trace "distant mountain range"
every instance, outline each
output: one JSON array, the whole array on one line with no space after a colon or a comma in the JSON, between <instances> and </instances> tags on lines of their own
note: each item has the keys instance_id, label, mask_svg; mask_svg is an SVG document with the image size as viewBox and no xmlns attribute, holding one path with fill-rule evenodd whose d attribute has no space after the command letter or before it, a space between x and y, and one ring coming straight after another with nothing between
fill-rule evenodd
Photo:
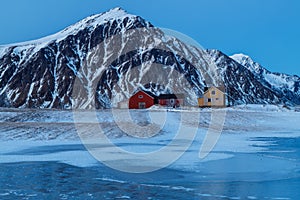
<instances>
[{"instance_id":1,"label":"distant mountain range","mask_svg":"<svg viewBox=\"0 0 300 200\"><path fill-rule=\"evenodd\" d=\"M187 102L191 105L195 105L197 97L201 95L208 84L221 84L225 86L228 98L228 104L232 105L241 104L279 104L296 105L300 104L299 77L285 74L273 73L264 68L246 55L238 54L230 57L217 50L200 50L166 34L139 16L129 14L120 8L116 8L107 12L88 17L56 34L38 40L15 44L0 46L0 106L5 107L30 108L50 108L67 109L75 105L81 108L85 108L89 106L76 98L73 93L75 80L89 84L91 80L95 80L96 75L102 74L94 91L87 91L87 96L95 100L97 108L107 108L116 106L118 102L128 99L137 88L141 87L156 94L171 92L178 93L185 93ZM122 42L114 44L124 53L108 64L106 62L113 56L111 51L104 41L116 35L122 35L125 31L143 29L140 40L143 45L121 37ZM95 48L104 43L100 51L103 64L98 59L98 67L92 70L82 68L87 65L88 59L97 59L96 55L91 54ZM144 64L151 61L158 65L163 65L167 67L153 67L149 69ZM126 45L131 43L136 48L129 52L125 52ZM165 76L177 75L179 80L165 80ZM183 78L189 83L190 87L179 82ZM153 31L158 41L149 39ZM153 48L163 44L170 49ZM215 70L208 69L210 65L216 66Z\"/></svg>"},{"instance_id":2,"label":"distant mountain range","mask_svg":"<svg viewBox=\"0 0 300 200\"><path fill-rule=\"evenodd\" d=\"M290 75L270 72L259 64L253 61L249 56L241 54L237 54L230 57L217 50L208 50L208 52L212 57L221 72L221 75L225 83L231 104L276 104L299 105L300 101L300 90L299 92L300 77L294 75Z\"/></svg>"}]
</instances>

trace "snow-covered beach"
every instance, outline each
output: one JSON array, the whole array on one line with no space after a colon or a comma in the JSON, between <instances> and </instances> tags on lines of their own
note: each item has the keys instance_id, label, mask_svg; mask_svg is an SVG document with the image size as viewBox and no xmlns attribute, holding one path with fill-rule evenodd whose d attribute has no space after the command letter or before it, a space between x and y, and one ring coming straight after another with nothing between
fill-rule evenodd
<instances>
[{"instance_id":1,"label":"snow-covered beach","mask_svg":"<svg viewBox=\"0 0 300 200\"><path fill-rule=\"evenodd\" d=\"M86 148L80 139L74 121L72 111L0 109L0 168L2 172L0 176L0 199L11 199L12 197L24 199L132 199L298 199L300 195L298 188L300 181L300 124L300 113L292 109L275 106L250 105L238 107L219 109L227 112L222 134L212 152L203 159L199 159L199 152L211 120L211 109L205 109L199 110L199 124L191 123L190 126L196 126L198 131L191 145L178 160L166 167L157 171L141 174L126 173L111 169L93 157ZM142 116L147 112L154 115L164 113L167 119L161 131L153 137L147 138L134 138L122 132L114 121L111 110L97 111L96 115L99 123L109 139L116 146L129 152L140 153L147 153L156 151L171 143L175 136L183 112L193 115L197 109L163 111L157 108L146 111L132 111ZM125 165L131 161L117 160L118 165ZM87 123L86 128L92 132L93 125ZM134 119L144 123L143 117ZM146 167L147 163L141 163L141 167Z\"/></svg>"}]
</instances>

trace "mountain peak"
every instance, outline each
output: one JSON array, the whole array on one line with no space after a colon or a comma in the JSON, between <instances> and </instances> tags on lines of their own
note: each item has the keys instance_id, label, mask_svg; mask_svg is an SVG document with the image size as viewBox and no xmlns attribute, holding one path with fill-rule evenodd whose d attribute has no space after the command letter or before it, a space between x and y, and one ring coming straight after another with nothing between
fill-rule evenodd
<instances>
[{"instance_id":1,"label":"mountain peak","mask_svg":"<svg viewBox=\"0 0 300 200\"><path fill-rule=\"evenodd\" d=\"M104 24L109 23L116 21L120 23L127 18L126 21L133 22L137 20L140 21L139 17L135 15L129 14L123 9L121 7L117 7L105 12L101 13L92 15L81 20L74 24L69 26L61 31L56 33L39 39L18 43L4 45L0 45L0 58L7 52L10 47L14 47L16 53L20 53L25 49L34 48L33 54L34 53L53 42L57 43L64 40L69 36L78 34L82 30L87 29L92 32L94 30L99 26ZM150 23L145 21L148 26Z\"/></svg>"},{"instance_id":2,"label":"mountain peak","mask_svg":"<svg viewBox=\"0 0 300 200\"><path fill-rule=\"evenodd\" d=\"M86 28L90 28L94 29L95 28L99 25L106 23L112 20L122 20L127 17L130 18L135 18L138 16L134 15L128 14L125 10L120 7L117 7L105 12L98 14L92 15L81 20L74 24L69 26L61 31L52 35L48 36L38 39L30 41L5 45L0 45L0 50L7 48L5 47L18 46L26 46L39 45L46 44L53 41L60 41L66 38L66 37L70 35L74 35L77 33L81 30Z\"/></svg>"},{"instance_id":3,"label":"mountain peak","mask_svg":"<svg viewBox=\"0 0 300 200\"><path fill-rule=\"evenodd\" d=\"M135 15L128 14L127 11L120 7L116 7L114 8L102 13L93 15L90 17L101 17L105 19L105 18L108 19L106 18L112 19L110 18L117 19L122 18L128 16L133 16Z\"/></svg>"},{"instance_id":4,"label":"mountain peak","mask_svg":"<svg viewBox=\"0 0 300 200\"><path fill-rule=\"evenodd\" d=\"M262 70L265 70L260 64L256 62L249 56L242 53L238 53L240 54L235 54L229 57L231 58L243 66L244 66L249 70L253 72L258 73Z\"/></svg>"},{"instance_id":5,"label":"mountain peak","mask_svg":"<svg viewBox=\"0 0 300 200\"><path fill-rule=\"evenodd\" d=\"M231 58L241 64L242 63L246 61L250 61L254 62L248 55L241 53L237 53L239 54L235 54L229 57L231 57Z\"/></svg>"},{"instance_id":6,"label":"mountain peak","mask_svg":"<svg viewBox=\"0 0 300 200\"><path fill-rule=\"evenodd\" d=\"M129 14L123 9L121 7L117 7L105 12L98 14L92 15L70 26L66 28L62 31L59 33L65 33L68 35L73 34L77 32L82 29L87 27L94 28L99 25L107 22L113 20L121 20L127 17L130 18L132 18L137 17L137 16Z\"/></svg>"},{"instance_id":7,"label":"mountain peak","mask_svg":"<svg viewBox=\"0 0 300 200\"><path fill-rule=\"evenodd\" d=\"M107 12L120 12L118 11L123 12L128 13L122 8L120 7L116 7L111 9Z\"/></svg>"}]
</instances>

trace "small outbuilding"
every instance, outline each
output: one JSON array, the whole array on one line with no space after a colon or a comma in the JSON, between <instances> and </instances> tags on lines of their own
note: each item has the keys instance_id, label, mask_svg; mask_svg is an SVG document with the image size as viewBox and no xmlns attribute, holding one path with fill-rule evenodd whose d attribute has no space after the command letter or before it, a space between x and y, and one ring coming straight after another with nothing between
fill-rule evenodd
<instances>
[{"instance_id":1,"label":"small outbuilding","mask_svg":"<svg viewBox=\"0 0 300 200\"><path fill-rule=\"evenodd\" d=\"M125 101L118 102L118 108L121 109L128 109L129 107L129 101L127 100L123 100Z\"/></svg>"},{"instance_id":2,"label":"small outbuilding","mask_svg":"<svg viewBox=\"0 0 300 200\"><path fill-rule=\"evenodd\" d=\"M202 97L198 98L198 103L199 107L225 107L226 105L225 88L223 87L219 87L211 86L213 87L206 88Z\"/></svg>"},{"instance_id":3,"label":"small outbuilding","mask_svg":"<svg viewBox=\"0 0 300 200\"><path fill-rule=\"evenodd\" d=\"M159 105L164 106L176 108L177 107L183 106L184 102L184 95L182 94L162 94L158 97L158 101Z\"/></svg>"}]
</instances>

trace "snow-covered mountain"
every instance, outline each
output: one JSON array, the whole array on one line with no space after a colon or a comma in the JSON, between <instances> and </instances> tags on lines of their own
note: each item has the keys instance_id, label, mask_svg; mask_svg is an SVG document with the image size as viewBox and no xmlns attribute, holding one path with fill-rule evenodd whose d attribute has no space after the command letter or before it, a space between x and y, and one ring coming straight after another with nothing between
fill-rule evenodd
<instances>
[{"instance_id":1,"label":"snow-covered mountain","mask_svg":"<svg viewBox=\"0 0 300 200\"><path fill-rule=\"evenodd\" d=\"M300 103L299 82L299 77L273 73L267 71L249 58L237 55L231 58L216 50L209 50L205 51L186 44L176 38L169 36L139 16L129 14L120 8L116 8L104 13L90 16L56 34L38 40L15 44L0 46L0 106L12 107L45 108L69 108L74 105L84 108L90 106L80 99L84 93L89 99L96 100L96 106L100 108L114 106L119 102L128 99L138 86L157 94L165 92L184 93L188 104L194 105L208 83L216 85L225 84L230 104L251 103L266 103L275 104L279 103L296 104ZM92 86L96 83L95 91L90 90L84 91L73 86L76 81ZM157 67L146 64L150 62L164 67ZM96 67L89 65L89 63L97 63ZM181 83L184 79L188 83Z\"/></svg>"},{"instance_id":2,"label":"snow-covered mountain","mask_svg":"<svg viewBox=\"0 0 300 200\"><path fill-rule=\"evenodd\" d=\"M227 90L228 101L230 105L237 104L245 104L249 103L254 104L276 104L285 103L278 95L268 87L264 85L262 80L255 76L255 74L244 66L240 64L231 58L220 51L216 50L207 50L208 53L219 68L224 83Z\"/></svg>"},{"instance_id":3,"label":"snow-covered mountain","mask_svg":"<svg viewBox=\"0 0 300 200\"><path fill-rule=\"evenodd\" d=\"M71 106L71 98L72 86L78 70L81 66L87 54L92 48L96 46L106 37L124 29L129 29L139 27L151 27L152 25L140 17L128 14L123 10L119 8L115 8L105 13L91 16L73 25L54 35L33 41L3 46L0 47L0 98L2 106L25 107L63 108Z\"/></svg>"},{"instance_id":4,"label":"snow-covered mountain","mask_svg":"<svg viewBox=\"0 0 300 200\"><path fill-rule=\"evenodd\" d=\"M299 100L300 92L299 88L300 84L300 77L299 77L295 75L289 75L281 73L274 73L269 71L262 66L258 63L252 60L249 56L242 54L236 54L230 57L242 65L252 72L256 78L257 79L266 87L270 89L277 94L278 97L282 100L284 100L288 102L292 102L299 105L300 103L300 98Z\"/></svg>"}]
</instances>

